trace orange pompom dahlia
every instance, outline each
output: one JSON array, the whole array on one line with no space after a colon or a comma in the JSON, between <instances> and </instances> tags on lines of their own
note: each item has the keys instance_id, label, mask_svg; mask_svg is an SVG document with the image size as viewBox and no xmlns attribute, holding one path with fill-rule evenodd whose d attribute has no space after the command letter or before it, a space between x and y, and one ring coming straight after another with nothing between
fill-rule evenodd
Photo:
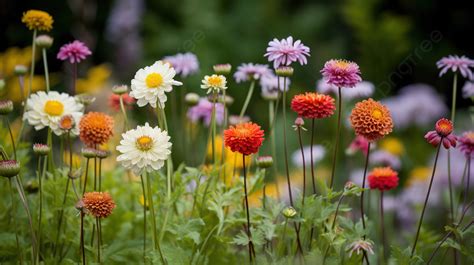
<instances>
[{"instance_id":1,"label":"orange pompom dahlia","mask_svg":"<svg viewBox=\"0 0 474 265\"><path fill-rule=\"evenodd\" d=\"M97 112L89 112L82 117L79 124L80 134L80 138L87 146L91 147L102 144L108 141L113 135L113 131L114 121L112 117L103 113Z\"/></svg>"},{"instance_id":2,"label":"orange pompom dahlia","mask_svg":"<svg viewBox=\"0 0 474 265\"><path fill-rule=\"evenodd\" d=\"M372 170L369 175L368 178L369 185L371 189L377 189L381 191L384 191L393 189L397 187L398 185L399 178L398 177L398 173L389 167L377 167Z\"/></svg>"},{"instance_id":3,"label":"orange pompom dahlia","mask_svg":"<svg viewBox=\"0 0 474 265\"><path fill-rule=\"evenodd\" d=\"M388 108L380 103L370 98L368 100L364 100L357 103L351 113L350 118L351 124L355 131L356 135L362 136L366 138L369 142L373 142L378 140L388 134L392 132L393 124L390 112Z\"/></svg>"},{"instance_id":4,"label":"orange pompom dahlia","mask_svg":"<svg viewBox=\"0 0 474 265\"><path fill-rule=\"evenodd\" d=\"M86 192L83 197L82 202L84 207L87 211L89 213L95 217L102 218L107 218L112 212L112 210L117 206L108 192Z\"/></svg>"},{"instance_id":5,"label":"orange pompom dahlia","mask_svg":"<svg viewBox=\"0 0 474 265\"><path fill-rule=\"evenodd\" d=\"M245 155L249 155L258 152L259 148L262 144L264 139L264 132L259 125L251 122L243 123L234 126L230 126L230 128L224 131L224 142L225 146L230 148L233 152L237 152Z\"/></svg>"},{"instance_id":6,"label":"orange pompom dahlia","mask_svg":"<svg viewBox=\"0 0 474 265\"><path fill-rule=\"evenodd\" d=\"M335 108L335 100L331 96L312 92L306 92L308 93L296 95L292 100L291 104L291 108L301 117L305 118L314 119L325 118L333 115Z\"/></svg>"}]
</instances>

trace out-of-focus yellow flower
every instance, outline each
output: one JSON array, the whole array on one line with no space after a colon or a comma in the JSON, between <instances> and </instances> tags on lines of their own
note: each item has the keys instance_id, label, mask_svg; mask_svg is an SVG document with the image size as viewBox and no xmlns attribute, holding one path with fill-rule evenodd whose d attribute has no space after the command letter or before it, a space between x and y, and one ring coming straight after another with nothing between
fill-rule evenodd
<instances>
[{"instance_id":1,"label":"out-of-focus yellow flower","mask_svg":"<svg viewBox=\"0 0 474 265\"><path fill-rule=\"evenodd\" d=\"M31 63L32 48L30 47L21 48L15 47L11 47L4 52L0 54L0 72L4 78L13 77L14 73L14 69L16 65L23 65L29 67ZM35 60L39 58L38 54Z\"/></svg>"},{"instance_id":2,"label":"out-of-focus yellow flower","mask_svg":"<svg viewBox=\"0 0 474 265\"><path fill-rule=\"evenodd\" d=\"M105 64L101 64L93 67L89 69L87 73L85 78L79 78L76 83L76 90L78 94L82 93L86 93L90 94L95 92L101 89L107 82L111 75L111 71L110 67Z\"/></svg>"},{"instance_id":3,"label":"out-of-focus yellow flower","mask_svg":"<svg viewBox=\"0 0 474 265\"><path fill-rule=\"evenodd\" d=\"M7 83L7 93L6 97L16 103L23 101L21 89L18 80L15 79L17 78L10 78ZM40 90L44 90L46 86L45 81L43 76L35 76L33 77L32 88L31 93L33 93ZM29 76L25 76L24 79L24 96L26 97L27 95L29 83ZM50 82L53 83L55 82Z\"/></svg>"},{"instance_id":4,"label":"out-of-focus yellow flower","mask_svg":"<svg viewBox=\"0 0 474 265\"><path fill-rule=\"evenodd\" d=\"M394 137L386 137L380 144L380 148L394 155L398 156L402 155L405 151L404 145L403 144L398 138Z\"/></svg>"},{"instance_id":5,"label":"out-of-focus yellow flower","mask_svg":"<svg viewBox=\"0 0 474 265\"><path fill-rule=\"evenodd\" d=\"M148 199L145 203L145 199L143 195L140 195L139 200L140 205L145 206L148 208Z\"/></svg>"},{"instance_id":6,"label":"out-of-focus yellow flower","mask_svg":"<svg viewBox=\"0 0 474 265\"><path fill-rule=\"evenodd\" d=\"M410 186L417 182L423 182L427 181L430 176L431 170L431 169L427 167L423 167L419 166L421 167L416 167L410 172L410 176L406 183L406 186Z\"/></svg>"},{"instance_id":7,"label":"out-of-focus yellow flower","mask_svg":"<svg viewBox=\"0 0 474 265\"><path fill-rule=\"evenodd\" d=\"M23 13L22 22L25 23L29 30L30 30L50 31L52 29L52 25L54 21L51 15L46 12L39 10L28 10L27 12Z\"/></svg>"},{"instance_id":8,"label":"out-of-focus yellow flower","mask_svg":"<svg viewBox=\"0 0 474 265\"><path fill-rule=\"evenodd\" d=\"M80 167L82 161L82 157L75 153L73 153L72 158L72 163L74 168L76 168ZM63 160L65 163L65 165L69 166L70 155L69 151L65 151L63 154Z\"/></svg>"},{"instance_id":9,"label":"out-of-focus yellow flower","mask_svg":"<svg viewBox=\"0 0 474 265\"><path fill-rule=\"evenodd\" d=\"M262 205L263 193L263 189L256 192L255 192L248 197L249 201L249 206L252 207L261 207ZM266 186L265 191L267 199L268 198L276 199L278 195L278 184L274 183L268 183Z\"/></svg>"},{"instance_id":10,"label":"out-of-focus yellow flower","mask_svg":"<svg viewBox=\"0 0 474 265\"><path fill-rule=\"evenodd\" d=\"M232 169L234 166L234 163L237 169L242 169L243 165L242 155L238 153L234 152L231 151L230 148L224 147L225 153L225 161L226 165L230 165ZM223 144L222 137L218 135L215 139L215 152L216 160L219 162L222 156L222 150ZM210 140L207 147L207 154L208 158L212 158L212 143ZM248 155L245 160L247 169L251 166L252 159L253 155Z\"/></svg>"}]
</instances>

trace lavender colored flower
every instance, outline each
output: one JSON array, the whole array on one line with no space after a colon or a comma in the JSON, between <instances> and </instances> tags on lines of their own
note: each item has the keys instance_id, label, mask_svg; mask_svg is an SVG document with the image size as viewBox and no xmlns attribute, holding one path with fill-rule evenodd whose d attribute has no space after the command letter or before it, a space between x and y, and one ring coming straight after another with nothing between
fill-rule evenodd
<instances>
[{"instance_id":1,"label":"lavender colored flower","mask_svg":"<svg viewBox=\"0 0 474 265\"><path fill-rule=\"evenodd\" d=\"M58 52L57 57L57 58L63 61L69 60L68 61L72 64L81 62L83 60L88 56L92 54L92 53L89 49L83 42L76 40L72 42L64 45L60 48L59 54Z\"/></svg>"},{"instance_id":2,"label":"lavender colored flower","mask_svg":"<svg viewBox=\"0 0 474 265\"><path fill-rule=\"evenodd\" d=\"M462 89L463 97L464 98L470 98L474 97L474 82L472 81L466 81Z\"/></svg>"},{"instance_id":3,"label":"lavender colored flower","mask_svg":"<svg viewBox=\"0 0 474 265\"><path fill-rule=\"evenodd\" d=\"M275 38L271 41L269 43L264 56L267 57L269 62L273 62L273 65L275 69L282 65L286 65L287 66L294 62L298 61L302 65L307 64L307 60L306 56L310 56L310 48L304 45L300 40L294 41L292 36L290 36L285 39L279 40Z\"/></svg>"},{"instance_id":4,"label":"lavender colored flower","mask_svg":"<svg viewBox=\"0 0 474 265\"><path fill-rule=\"evenodd\" d=\"M343 100L350 100L358 98L368 98L374 93L375 87L372 82L366 81L362 81L358 83L354 87L350 89L344 90L343 95ZM330 84L329 85L325 79L318 80L316 85L316 89L319 93L328 94L335 94L337 97L338 91L337 86Z\"/></svg>"},{"instance_id":5,"label":"lavender colored flower","mask_svg":"<svg viewBox=\"0 0 474 265\"><path fill-rule=\"evenodd\" d=\"M196 55L192 53L188 52L186 53L179 53L175 55L171 56L167 56L163 58L163 60L170 63L175 70L177 74L181 75L181 77L185 77L189 75L191 75L199 71L199 63Z\"/></svg>"},{"instance_id":6,"label":"lavender colored flower","mask_svg":"<svg viewBox=\"0 0 474 265\"><path fill-rule=\"evenodd\" d=\"M326 62L321 72L324 78L328 84L331 84L337 87L342 87L351 88L355 87L357 83L361 82L362 80L360 76L360 71L359 67L356 63L344 60L335 60L333 59Z\"/></svg>"},{"instance_id":7,"label":"lavender colored flower","mask_svg":"<svg viewBox=\"0 0 474 265\"><path fill-rule=\"evenodd\" d=\"M467 157L474 157L474 131L467 131L469 132L464 132L461 137L458 138L459 146L459 150Z\"/></svg>"},{"instance_id":8,"label":"lavender colored flower","mask_svg":"<svg viewBox=\"0 0 474 265\"><path fill-rule=\"evenodd\" d=\"M266 75L261 77L260 79L261 93L263 98L277 98L278 96L278 87L280 87L280 92L283 92L284 90L288 91L291 82L289 78L286 78L286 84L285 88L283 82L281 78L278 86L278 78L280 78L272 73L270 75Z\"/></svg>"},{"instance_id":9,"label":"lavender colored flower","mask_svg":"<svg viewBox=\"0 0 474 265\"><path fill-rule=\"evenodd\" d=\"M212 114L213 103L206 98L202 98L197 105L190 108L187 113L187 117L193 122L197 122L202 119L204 123L207 127L210 125ZM224 106L220 103L216 103L216 109L215 107L216 115L216 123L219 125L223 123L224 117Z\"/></svg>"},{"instance_id":10,"label":"lavender colored flower","mask_svg":"<svg viewBox=\"0 0 474 265\"><path fill-rule=\"evenodd\" d=\"M448 57L444 57L437 62L436 64L439 70L440 68L441 70L438 76L440 76L444 75L447 71L451 69L452 72L455 72L459 70L459 71L463 77L468 78L471 80L473 79L473 74L471 69L470 68L474 67L474 60L470 59L469 58L465 56L449 55Z\"/></svg>"},{"instance_id":11,"label":"lavender colored flower","mask_svg":"<svg viewBox=\"0 0 474 265\"><path fill-rule=\"evenodd\" d=\"M398 170L401 166L401 162L400 158L386 151L382 150L378 150L370 154L370 157L369 162L371 165L384 166L389 166L393 168Z\"/></svg>"},{"instance_id":12,"label":"lavender colored flower","mask_svg":"<svg viewBox=\"0 0 474 265\"><path fill-rule=\"evenodd\" d=\"M409 85L401 89L399 95L393 96L383 100L381 102L390 109L394 125L396 128L401 129L414 125L424 127L431 124L435 121L444 116L448 111L448 109L442 98L438 95L433 87L429 85L420 83ZM424 104L420 104L421 101Z\"/></svg>"},{"instance_id":13,"label":"lavender colored flower","mask_svg":"<svg viewBox=\"0 0 474 265\"><path fill-rule=\"evenodd\" d=\"M273 74L271 70L269 69L267 65L259 64L248 63L244 63L239 66L238 66L237 70L234 74L234 77L237 83L240 83L246 81L253 80L258 80L264 76L268 76Z\"/></svg>"},{"instance_id":14,"label":"lavender colored flower","mask_svg":"<svg viewBox=\"0 0 474 265\"><path fill-rule=\"evenodd\" d=\"M462 180L463 180L464 171L466 160L465 154L458 148L454 148L449 150L450 156L450 161L451 179L453 186L463 186ZM442 192L445 191L449 183L448 164L448 151L444 150L440 150L440 154L438 160L436 172L435 171L434 183L433 185ZM433 153L430 164L434 165L435 156Z\"/></svg>"},{"instance_id":15,"label":"lavender colored flower","mask_svg":"<svg viewBox=\"0 0 474 265\"><path fill-rule=\"evenodd\" d=\"M316 163L322 160L324 157L326 153L326 149L321 145L313 145L313 162ZM297 150L292 153L292 160L293 164L299 167L303 167L303 160L300 149ZM311 151L310 146L307 146L303 148L303 149L305 160L305 164L308 165L311 163L311 159L310 154L311 156Z\"/></svg>"}]
</instances>

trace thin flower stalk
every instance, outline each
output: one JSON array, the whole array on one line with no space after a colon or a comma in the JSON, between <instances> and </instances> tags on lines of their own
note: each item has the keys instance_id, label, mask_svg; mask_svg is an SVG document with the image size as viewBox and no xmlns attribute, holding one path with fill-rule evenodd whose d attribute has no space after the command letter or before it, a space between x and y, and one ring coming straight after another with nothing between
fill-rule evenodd
<instances>
[{"instance_id":1,"label":"thin flower stalk","mask_svg":"<svg viewBox=\"0 0 474 265\"><path fill-rule=\"evenodd\" d=\"M414 242L411 252L411 256L412 258L415 252L416 248L416 247L420 232L423 219L428 201L432 186L436 169L438 159L441 146L441 142L440 144L439 142L435 158L435 160L432 173L430 182L428 190L425 199L422 212L421 215L418 226L417 231Z\"/></svg>"},{"instance_id":2,"label":"thin flower stalk","mask_svg":"<svg viewBox=\"0 0 474 265\"><path fill-rule=\"evenodd\" d=\"M451 169L451 153L449 149L448 150L447 164L448 176L449 196L450 206L451 220L454 220L454 208L452 180ZM456 109L457 84L457 73L454 73L453 81L452 94L451 116L451 120L454 126L455 121Z\"/></svg>"},{"instance_id":3,"label":"thin flower stalk","mask_svg":"<svg viewBox=\"0 0 474 265\"><path fill-rule=\"evenodd\" d=\"M334 180L336 167L337 157L339 146L341 131L341 125L342 105L342 98L341 87L338 87L338 104L337 127L335 143L334 149L332 166L330 184L330 188L332 189L334 184Z\"/></svg>"},{"instance_id":4,"label":"thin flower stalk","mask_svg":"<svg viewBox=\"0 0 474 265\"><path fill-rule=\"evenodd\" d=\"M147 232L147 213L146 215L147 209L147 197L145 187L145 180L143 176L143 174L140 175L141 180L141 184L143 200L143 246L143 255L144 263L147 263L145 262L146 260ZM161 257L162 259L162 255L160 255Z\"/></svg>"},{"instance_id":5,"label":"thin flower stalk","mask_svg":"<svg viewBox=\"0 0 474 265\"><path fill-rule=\"evenodd\" d=\"M314 117L311 121L311 135L310 150L311 172L312 182L313 194L316 194L316 184L314 164L313 151L314 140L315 128L315 121Z\"/></svg>"},{"instance_id":6,"label":"thin flower stalk","mask_svg":"<svg viewBox=\"0 0 474 265\"><path fill-rule=\"evenodd\" d=\"M13 223L15 218L16 209L14 197L14 194L12 186L12 180L10 177L9 182L9 189L11 202L10 217L11 223ZM12 226L15 232L16 247L17 249L20 261L20 264L23 264L22 250L19 245L19 235L18 231L17 226L14 225Z\"/></svg>"},{"instance_id":7,"label":"thin flower stalk","mask_svg":"<svg viewBox=\"0 0 474 265\"><path fill-rule=\"evenodd\" d=\"M123 130L124 132L128 130L128 126L129 126L127 114L124 104L123 97L122 93L119 97L120 107L122 113L124 118L124 128Z\"/></svg>"},{"instance_id":8,"label":"thin flower stalk","mask_svg":"<svg viewBox=\"0 0 474 265\"><path fill-rule=\"evenodd\" d=\"M163 256L159 239L158 240L157 229L156 220L154 207L153 200L153 194L151 185L151 181L150 174L147 174L145 170L144 174L144 177L141 178L146 179L147 193L148 202L151 215L152 222L153 234L153 241L154 249L159 251L160 257L163 263L163 264L167 264L164 261L164 257Z\"/></svg>"},{"instance_id":9,"label":"thin flower stalk","mask_svg":"<svg viewBox=\"0 0 474 265\"><path fill-rule=\"evenodd\" d=\"M239 115L240 119L241 118L244 116L250 101L252 97L255 85L255 81L256 80L252 79L245 101Z\"/></svg>"},{"instance_id":10,"label":"thin flower stalk","mask_svg":"<svg viewBox=\"0 0 474 265\"><path fill-rule=\"evenodd\" d=\"M243 159L243 168L244 182L245 202L247 225L246 230L249 242L248 243L248 247L250 264L253 264L253 261L255 257L255 252L252 240L251 232L250 217L248 199L247 183L246 168L245 160L245 156L244 154L242 155Z\"/></svg>"},{"instance_id":11,"label":"thin flower stalk","mask_svg":"<svg viewBox=\"0 0 474 265\"><path fill-rule=\"evenodd\" d=\"M47 55L46 50L44 47L42 50L42 54L44 66L45 75L46 91L49 92L50 90L49 70L48 68Z\"/></svg>"}]
</instances>

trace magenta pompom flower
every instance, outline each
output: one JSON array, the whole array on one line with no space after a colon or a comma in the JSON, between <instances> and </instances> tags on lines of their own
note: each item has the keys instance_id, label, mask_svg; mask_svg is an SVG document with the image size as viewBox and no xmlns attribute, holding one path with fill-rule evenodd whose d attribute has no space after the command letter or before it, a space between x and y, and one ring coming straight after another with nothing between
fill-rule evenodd
<instances>
[{"instance_id":1,"label":"magenta pompom flower","mask_svg":"<svg viewBox=\"0 0 474 265\"><path fill-rule=\"evenodd\" d=\"M310 56L310 48L304 45L301 40L293 41L293 37L290 36L285 39L279 40L275 38L271 41L269 43L264 56L268 57L268 61L273 63L275 69L282 65L286 65L287 66L294 62L298 61L301 65L307 64L307 60L306 56Z\"/></svg>"},{"instance_id":2,"label":"magenta pompom flower","mask_svg":"<svg viewBox=\"0 0 474 265\"><path fill-rule=\"evenodd\" d=\"M428 142L434 146L438 146L441 142L445 148L448 149L451 147L456 147L457 136L456 138L456 136L452 134L453 129L453 125L451 121L447 119L443 118L442 118L437 121L435 126L435 130L431 131L428 132L424 137Z\"/></svg>"},{"instance_id":3,"label":"magenta pompom flower","mask_svg":"<svg viewBox=\"0 0 474 265\"><path fill-rule=\"evenodd\" d=\"M237 70L234 74L234 77L237 83L240 83L245 81L254 80L258 80L262 77L269 76L273 75L273 72L269 69L267 65L259 64L248 63L244 63L239 66L238 66Z\"/></svg>"},{"instance_id":4,"label":"magenta pompom flower","mask_svg":"<svg viewBox=\"0 0 474 265\"><path fill-rule=\"evenodd\" d=\"M459 148L462 153L467 157L474 157L474 131L470 131L463 133L463 134L458 140L459 144Z\"/></svg>"},{"instance_id":5,"label":"magenta pompom flower","mask_svg":"<svg viewBox=\"0 0 474 265\"><path fill-rule=\"evenodd\" d=\"M468 78L472 80L473 78L473 74L470 68L474 67L474 60L470 59L469 58L465 56L449 55L448 57L444 57L437 62L436 64L439 70L440 68L441 70L438 76L441 76L447 72L450 68L453 72L459 71L463 77Z\"/></svg>"},{"instance_id":6,"label":"magenta pompom flower","mask_svg":"<svg viewBox=\"0 0 474 265\"><path fill-rule=\"evenodd\" d=\"M92 54L92 53L89 49L83 42L76 40L72 42L64 45L60 48L58 55L57 53L57 58L63 61L69 60L68 61L73 64L81 62L83 60L88 56Z\"/></svg>"},{"instance_id":7,"label":"magenta pompom flower","mask_svg":"<svg viewBox=\"0 0 474 265\"><path fill-rule=\"evenodd\" d=\"M185 77L193 74L198 72L199 68L199 63L196 55L192 53L188 52L186 53L179 53L173 56L167 56L163 58L163 61L169 62L172 66L176 72L178 74L182 76L180 77Z\"/></svg>"},{"instance_id":8,"label":"magenta pompom flower","mask_svg":"<svg viewBox=\"0 0 474 265\"><path fill-rule=\"evenodd\" d=\"M339 60L341 59L335 60L333 59L326 62L321 72L325 81L329 84L339 87L348 87L352 88L357 84L362 81L360 75L360 71L359 67L356 63L344 60Z\"/></svg>"}]
</instances>

